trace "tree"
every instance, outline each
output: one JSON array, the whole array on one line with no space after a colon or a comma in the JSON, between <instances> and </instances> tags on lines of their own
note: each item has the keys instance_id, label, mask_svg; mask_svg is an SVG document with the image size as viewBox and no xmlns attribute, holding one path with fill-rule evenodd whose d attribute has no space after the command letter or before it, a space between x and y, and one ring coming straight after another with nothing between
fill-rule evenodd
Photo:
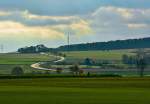
<instances>
[{"instance_id":1,"label":"tree","mask_svg":"<svg viewBox=\"0 0 150 104\"><path fill-rule=\"evenodd\" d=\"M79 72L79 73L81 76L84 72L84 70L80 69Z\"/></svg>"},{"instance_id":2,"label":"tree","mask_svg":"<svg viewBox=\"0 0 150 104\"><path fill-rule=\"evenodd\" d=\"M88 71L87 76L90 77L90 72L89 73Z\"/></svg>"},{"instance_id":3,"label":"tree","mask_svg":"<svg viewBox=\"0 0 150 104\"><path fill-rule=\"evenodd\" d=\"M139 69L140 75L142 78L144 75L144 70L146 67L146 62L144 58L145 57L138 57L137 62L137 68Z\"/></svg>"},{"instance_id":4,"label":"tree","mask_svg":"<svg viewBox=\"0 0 150 104\"><path fill-rule=\"evenodd\" d=\"M78 64L74 65L70 67L70 71L76 74L77 76L79 73L80 69L78 65L76 65Z\"/></svg>"},{"instance_id":5,"label":"tree","mask_svg":"<svg viewBox=\"0 0 150 104\"><path fill-rule=\"evenodd\" d=\"M48 48L42 44L39 45L35 46L31 46L18 49L18 52L23 53L33 53L46 52L53 50Z\"/></svg>"},{"instance_id":6,"label":"tree","mask_svg":"<svg viewBox=\"0 0 150 104\"><path fill-rule=\"evenodd\" d=\"M149 37L147 38L140 39L136 39L120 40L113 41L103 42L98 42L90 43L82 44L78 44L70 45L69 48L70 51L82 51L97 50L110 50L123 49L144 48L149 48L150 46L149 47L150 42L150 38ZM68 47L66 44L65 46L61 46L57 48L57 50L62 51L68 51Z\"/></svg>"},{"instance_id":7,"label":"tree","mask_svg":"<svg viewBox=\"0 0 150 104\"><path fill-rule=\"evenodd\" d=\"M14 75L19 76L24 74L23 69L20 67L14 67L12 70L11 74Z\"/></svg>"},{"instance_id":8,"label":"tree","mask_svg":"<svg viewBox=\"0 0 150 104\"><path fill-rule=\"evenodd\" d=\"M59 74L61 74L63 70L62 68L56 68L56 72Z\"/></svg>"},{"instance_id":9,"label":"tree","mask_svg":"<svg viewBox=\"0 0 150 104\"><path fill-rule=\"evenodd\" d=\"M143 77L144 75L144 69L145 69L147 64L146 61L146 55L143 51L139 50L137 53L137 57L136 55L137 59L136 57L137 63L136 62L137 66L138 70L139 68L140 76Z\"/></svg>"},{"instance_id":10,"label":"tree","mask_svg":"<svg viewBox=\"0 0 150 104\"><path fill-rule=\"evenodd\" d=\"M84 61L85 65L89 66L92 65L93 62L92 59L88 58L87 57Z\"/></svg>"},{"instance_id":11,"label":"tree","mask_svg":"<svg viewBox=\"0 0 150 104\"><path fill-rule=\"evenodd\" d=\"M123 55L122 57L122 61L124 64L128 64L129 59L128 56L129 55Z\"/></svg>"}]
</instances>

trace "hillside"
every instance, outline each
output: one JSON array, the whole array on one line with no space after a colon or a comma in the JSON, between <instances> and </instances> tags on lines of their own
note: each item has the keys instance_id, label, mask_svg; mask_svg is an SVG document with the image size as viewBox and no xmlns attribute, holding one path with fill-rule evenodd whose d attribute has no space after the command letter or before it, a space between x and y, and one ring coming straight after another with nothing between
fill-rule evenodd
<instances>
[{"instance_id":1,"label":"hillside","mask_svg":"<svg viewBox=\"0 0 150 104\"><path fill-rule=\"evenodd\" d=\"M97 50L112 50L125 49L129 49L146 48L150 48L150 37L148 38L135 39L121 40L111 41L105 42L101 42L89 43L77 44L73 44L68 46L68 45L61 46L57 48L49 48L43 45L39 45L35 46L26 47L18 49L18 52L23 53L31 53L48 52L65 51L88 51L92 50L90 51Z\"/></svg>"},{"instance_id":2,"label":"hillside","mask_svg":"<svg viewBox=\"0 0 150 104\"><path fill-rule=\"evenodd\" d=\"M75 44L68 46L67 45L58 47L56 50L61 51L81 51L96 50L110 50L125 49L129 49L144 48L150 48L150 37L148 38L135 39L121 40L112 41L104 42L99 42L91 43L79 44Z\"/></svg>"}]
</instances>

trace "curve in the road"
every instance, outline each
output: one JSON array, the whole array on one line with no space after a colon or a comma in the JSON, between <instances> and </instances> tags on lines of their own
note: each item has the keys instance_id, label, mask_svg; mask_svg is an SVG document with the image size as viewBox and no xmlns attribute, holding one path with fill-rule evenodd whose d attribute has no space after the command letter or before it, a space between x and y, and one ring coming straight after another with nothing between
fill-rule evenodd
<instances>
[{"instance_id":1,"label":"curve in the road","mask_svg":"<svg viewBox=\"0 0 150 104\"><path fill-rule=\"evenodd\" d=\"M48 68L44 68L40 66L46 63L44 62L37 62L39 63L32 64L31 67L38 70L52 71L57 71L54 69ZM59 60L57 60L53 62L56 63L61 62L65 60L65 58L61 56L54 56ZM48 56L53 56L55 55L51 55L44 53L40 53Z\"/></svg>"}]
</instances>

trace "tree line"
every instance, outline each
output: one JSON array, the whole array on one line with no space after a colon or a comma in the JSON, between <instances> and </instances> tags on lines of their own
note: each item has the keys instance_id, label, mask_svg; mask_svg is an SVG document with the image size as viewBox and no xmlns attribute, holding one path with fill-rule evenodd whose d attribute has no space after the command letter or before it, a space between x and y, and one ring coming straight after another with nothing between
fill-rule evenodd
<instances>
[{"instance_id":1,"label":"tree line","mask_svg":"<svg viewBox=\"0 0 150 104\"><path fill-rule=\"evenodd\" d=\"M82 44L76 44L68 46L67 45L65 46L61 46L56 49L56 50L61 51L81 51L96 50L110 50L125 49L129 49L144 48L150 48L150 38L142 38L140 39L136 39L120 40L113 41L103 42L88 43Z\"/></svg>"},{"instance_id":2,"label":"tree line","mask_svg":"<svg viewBox=\"0 0 150 104\"><path fill-rule=\"evenodd\" d=\"M136 66L141 77L145 76L144 75L145 68L149 66L150 64L150 53L147 53L140 51L138 52L136 52L138 53L134 56L123 55L122 58L122 62L125 64L131 65L135 65Z\"/></svg>"},{"instance_id":3,"label":"tree line","mask_svg":"<svg viewBox=\"0 0 150 104\"><path fill-rule=\"evenodd\" d=\"M75 44L67 46L68 45L61 46L57 48L49 48L45 46L42 44L40 45L27 47L21 48L18 49L18 52L23 53L34 53L45 52L49 52L56 53L60 51L80 51L97 50L111 50L124 49L128 49L145 48L150 48L150 38L143 38L139 39L135 39L121 40L112 41L104 42L87 43L79 44Z\"/></svg>"},{"instance_id":4,"label":"tree line","mask_svg":"<svg viewBox=\"0 0 150 104\"><path fill-rule=\"evenodd\" d=\"M42 44L40 45L32 46L21 48L18 49L18 52L21 53L35 53L44 52L48 52L52 50L49 48L48 48Z\"/></svg>"}]
</instances>

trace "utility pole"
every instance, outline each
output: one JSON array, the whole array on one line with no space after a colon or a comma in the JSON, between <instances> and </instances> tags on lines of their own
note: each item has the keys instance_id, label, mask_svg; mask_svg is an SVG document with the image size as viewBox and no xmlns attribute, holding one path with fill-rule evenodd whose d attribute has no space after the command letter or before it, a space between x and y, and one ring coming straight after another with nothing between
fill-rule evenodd
<instances>
[{"instance_id":1,"label":"utility pole","mask_svg":"<svg viewBox=\"0 0 150 104\"><path fill-rule=\"evenodd\" d=\"M68 31L68 53L69 51L70 46L69 48L70 45L70 33Z\"/></svg>"}]
</instances>

